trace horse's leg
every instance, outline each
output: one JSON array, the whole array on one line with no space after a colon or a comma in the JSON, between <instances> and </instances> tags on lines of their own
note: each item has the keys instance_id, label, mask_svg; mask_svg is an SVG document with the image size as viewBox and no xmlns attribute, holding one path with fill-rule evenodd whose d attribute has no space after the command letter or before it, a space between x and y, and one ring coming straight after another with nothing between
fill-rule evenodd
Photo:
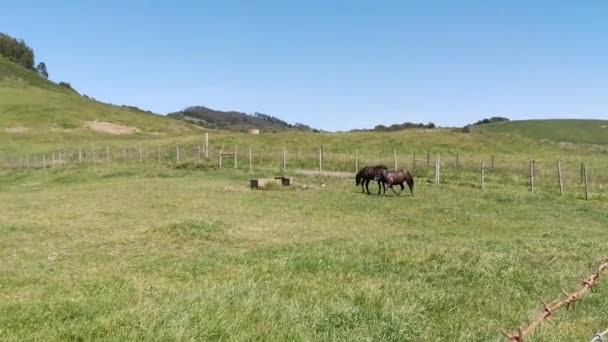
<instances>
[{"instance_id":1,"label":"horse's leg","mask_svg":"<svg viewBox=\"0 0 608 342\"><path fill-rule=\"evenodd\" d=\"M413 193L414 184L412 179L409 183L408 181L408 186L410 190L412 198L413 196L414 198L414 191Z\"/></svg>"},{"instance_id":2,"label":"horse's leg","mask_svg":"<svg viewBox=\"0 0 608 342\"><path fill-rule=\"evenodd\" d=\"M381 194L382 186L384 183L381 181L377 181L378 183L378 195L380 195Z\"/></svg>"},{"instance_id":3,"label":"horse's leg","mask_svg":"<svg viewBox=\"0 0 608 342\"><path fill-rule=\"evenodd\" d=\"M371 180L369 179L367 179L365 183L366 191L367 189L367 194L370 194L369 188L369 184Z\"/></svg>"},{"instance_id":4,"label":"horse's leg","mask_svg":"<svg viewBox=\"0 0 608 342\"><path fill-rule=\"evenodd\" d=\"M390 184L389 186L390 188L397 197L398 195L394 189L393 186L393 184Z\"/></svg>"},{"instance_id":5,"label":"horse's leg","mask_svg":"<svg viewBox=\"0 0 608 342\"><path fill-rule=\"evenodd\" d=\"M386 193L386 184L383 180L382 184L383 190L383 195L387 194Z\"/></svg>"},{"instance_id":6,"label":"horse's leg","mask_svg":"<svg viewBox=\"0 0 608 342\"><path fill-rule=\"evenodd\" d=\"M365 191L364 185L364 181L361 182L362 193L366 192Z\"/></svg>"},{"instance_id":7,"label":"horse's leg","mask_svg":"<svg viewBox=\"0 0 608 342\"><path fill-rule=\"evenodd\" d=\"M402 181L400 184L401 191L400 189L400 195L402 193L405 187Z\"/></svg>"}]
</instances>

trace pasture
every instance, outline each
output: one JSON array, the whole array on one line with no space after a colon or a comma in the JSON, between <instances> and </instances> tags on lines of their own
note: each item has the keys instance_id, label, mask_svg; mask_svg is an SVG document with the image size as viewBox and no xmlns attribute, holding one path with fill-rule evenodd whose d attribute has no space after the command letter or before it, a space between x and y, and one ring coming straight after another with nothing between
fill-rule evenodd
<instances>
[{"instance_id":1,"label":"pasture","mask_svg":"<svg viewBox=\"0 0 608 342\"><path fill-rule=\"evenodd\" d=\"M190 170L149 164L100 167L89 166L3 172L0 178L0 256L0 339L4 341L45 340L262 340L419 341L426 340L503 341L500 330L512 330L528 321L541 307L539 299L550 300L575 287L608 255L608 246L603 238L608 221L608 204L603 199L585 201L576 196L559 197L545 192L529 193L526 188L496 181L485 191L453 181L436 187L424 178L417 179L415 198L361 194L353 179L295 175L296 182L307 185L306 189L248 190L249 175L243 170ZM602 284L573 310L559 312L528 341L585 340L608 325L608 288Z\"/></svg>"}]
</instances>

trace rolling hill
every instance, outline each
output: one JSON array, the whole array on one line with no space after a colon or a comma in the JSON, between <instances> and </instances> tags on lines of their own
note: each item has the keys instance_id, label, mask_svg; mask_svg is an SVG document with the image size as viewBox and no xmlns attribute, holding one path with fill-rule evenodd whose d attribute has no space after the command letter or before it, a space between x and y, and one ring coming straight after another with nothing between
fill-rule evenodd
<instances>
[{"instance_id":1,"label":"rolling hill","mask_svg":"<svg viewBox=\"0 0 608 342\"><path fill-rule=\"evenodd\" d=\"M546 120L528 120L501 122L474 126L471 129L478 132L506 134L540 140L549 140L559 142L565 142L583 144L608 145L608 120L563 119L548 119Z\"/></svg>"},{"instance_id":2,"label":"rolling hill","mask_svg":"<svg viewBox=\"0 0 608 342\"><path fill-rule=\"evenodd\" d=\"M193 125L132 107L110 105L79 95L76 91L49 81L35 72L27 69L0 56L0 140L6 144L12 144L37 141L52 142L88 139L101 139L119 136L124 137L167 136L194 133L200 130Z\"/></svg>"},{"instance_id":3,"label":"rolling hill","mask_svg":"<svg viewBox=\"0 0 608 342\"><path fill-rule=\"evenodd\" d=\"M221 111L208 108L204 106L193 106L185 109L179 112L167 114L167 116L186 121L201 126L208 128L216 128L229 130L244 131L248 129L255 128L265 131L275 131L293 129L304 131L313 131L315 130L305 124L297 123L292 125L276 117L270 115L259 113L248 114L236 111Z\"/></svg>"}]
</instances>

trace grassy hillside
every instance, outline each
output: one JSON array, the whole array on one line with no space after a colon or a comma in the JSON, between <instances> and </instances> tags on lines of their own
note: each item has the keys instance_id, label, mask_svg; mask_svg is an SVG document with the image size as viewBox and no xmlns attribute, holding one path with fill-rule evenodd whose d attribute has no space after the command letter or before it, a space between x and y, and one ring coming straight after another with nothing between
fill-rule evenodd
<instances>
[{"instance_id":1,"label":"grassy hillside","mask_svg":"<svg viewBox=\"0 0 608 342\"><path fill-rule=\"evenodd\" d=\"M199 130L190 124L132 108L104 104L81 96L75 92L47 80L36 73L0 57L0 141L5 145L24 144L40 141L47 143L110 138L115 138L115 134L109 133L112 129L132 133L120 135L132 138L143 138L151 135L155 136L189 134ZM99 127L87 124L95 121L114 124Z\"/></svg>"},{"instance_id":2,"label":"grassy hillside","mask_svg":"<svg viewBox=\"0 0 608 342\"><path fill-rule=\"evenodd\" d=\"M546 139L561 142L567 142L585 144L591 144L608 145L608 120L585 120L564 119L560 120L530 120L503 122L477 126L472 130L476 131L494 133L503 133L525 137L537 140Z\"/></svg>"},{"instance_id":3,"label":"grassy hillside","mask_svg":"<svg viewBox=\"0 0 608 342\"><path fill-rule=\"evenodd\" d=\"M23 154L82 148L103 148L107 145L116 146L148 144L150 152L158 144L174 144L197 145L202 142L201 129L180 120L175 120L131 108L107 105L83 97L70 90L48 81L37 74L0 57L0 152ZM527 121L493 124L476 127L470 134L443 129L426 130L416 129L394 132L327 133L293 132L254 135L214 131L211 135L211 148L216 152L222 147L228 150L240 145L241 152L251 145L256 153L281 154L283 147L287 148L292 161L294 153L311 153L309 160L313 160L319 145L324 145L327 157L338 152L351 157L356 149L369 160L378 158L390 161L394 147L401 155L410 154L415 150L420 156L427 152L454 155L458 153L476 163L492 154L516 156L521 159L551 157L597 155L599 150L578 146L563 146L550 140L541 143L540 139L608 144L608 128L603 127L608 121L558 120L554 121ZM86 124L92 121L102 121L126 128L129 134L116 135L93 130Z\"/></svg>"}]
</instances>

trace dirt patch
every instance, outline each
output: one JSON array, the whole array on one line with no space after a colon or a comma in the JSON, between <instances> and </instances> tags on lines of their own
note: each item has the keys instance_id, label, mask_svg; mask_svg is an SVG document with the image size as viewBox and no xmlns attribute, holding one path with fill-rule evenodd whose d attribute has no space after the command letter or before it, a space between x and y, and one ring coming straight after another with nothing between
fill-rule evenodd
<instances>
[{"instance_id":1,"label":"dirt patch","mask_svg":"<svg viewBox=\"0 0 608 342\"><path fill-rule=\"evenodd\" d=\"M224 191L241 192L249 191L250 189L247 185L239 184L229 184L224 186Z\"/></svg>"},{"instance_id":2,"label":"dirt patch","mask_svg":"<svg viewBox=\"0 0 608 342\"><path fill-rule=\"evenodd\" d=\"M89 121L85 123L85 127L86 127L95 131L100 132L118 135L127 134L131 134L136 133L141 131L136 127L131 127L123 125L106 122L93 121Z\"/></svg>"},{"instance_id":3,"label":"dirt patch","mask_svg":"<svg viewBox=\"0 0 608 342\"><path fill-rule=\"evenodd\" d=\"M9 133L25 133L31 130L30 128L24 127L13 127L9 128L6 128L5 131Z\"/></svg>"}]
</instances>

